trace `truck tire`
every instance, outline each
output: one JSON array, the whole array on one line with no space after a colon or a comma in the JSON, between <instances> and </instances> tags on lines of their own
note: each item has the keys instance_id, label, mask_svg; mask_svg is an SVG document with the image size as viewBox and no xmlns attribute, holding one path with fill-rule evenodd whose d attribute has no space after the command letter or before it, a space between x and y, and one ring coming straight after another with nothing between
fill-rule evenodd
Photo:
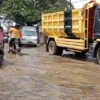
<instances>
[{"instance_id":1,"label":"truck tire","mask_svg":"<svg viewBox=\"0 0 100 100\"><path fill-rule=\"evenodd\" d=\"M100 45L97 50L96 59L97 59L97 63L100 64Z\"/></svg>"},{"instance_id":2,"label":"truck tire","mask_svg":"<svg viewBox=\"0 0 100 100\"><path fill-rule=\"evenodd\" d=\"M52 55L61 55L63 51L64 50L60 47L57 47L57 46L54 40L50 40L52 41L49 41L48 48L49 54Z\"/></svg>"}]
</instances>

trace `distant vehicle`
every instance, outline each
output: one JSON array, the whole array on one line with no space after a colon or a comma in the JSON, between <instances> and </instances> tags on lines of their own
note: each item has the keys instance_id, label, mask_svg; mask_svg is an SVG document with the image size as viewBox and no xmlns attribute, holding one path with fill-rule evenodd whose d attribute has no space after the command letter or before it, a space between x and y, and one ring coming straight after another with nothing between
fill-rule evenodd
<instances>
[{"instance_id":1,"label":"distant vehicle","mask_svg":"<svg viewBox=\"0 0 100 100\"><path fill-rule=\"evenodd\" d=\"M29 26L26 26L22 27L22 35L21 44L30 45L32 45L37 46L38 40L38 36L36 30L36 28Z\"/></svg>"},{"instance_id":2,"label":"distant vehicle","mask_svg":"<svg viewBox=\"0 0 100 100\"><path fill-rule=\"evenodd\" d=\"M8 26L15 26L16 22L15 22L11 20L6 20L2 19L1 21L0 19L0 24L3 28L6 33L7 33Z\"/></svg>"}]
</instances>

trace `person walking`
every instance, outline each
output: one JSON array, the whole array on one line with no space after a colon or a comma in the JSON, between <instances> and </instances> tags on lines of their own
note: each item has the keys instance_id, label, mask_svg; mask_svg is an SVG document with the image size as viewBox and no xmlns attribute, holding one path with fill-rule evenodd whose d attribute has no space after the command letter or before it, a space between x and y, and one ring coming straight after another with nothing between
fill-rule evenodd
<instances>
[{"instance_id":1,"label":"person walking","mask_svg":"<svg viewBox=\"0 0 100 100\"><path fill-rule=\"evenodd\" d=\"M4 31L2 26L0 26L0 58L2 55L2 59L3 61L4 53L4 38L6 35Z\"/></svg>"}]
</instances>

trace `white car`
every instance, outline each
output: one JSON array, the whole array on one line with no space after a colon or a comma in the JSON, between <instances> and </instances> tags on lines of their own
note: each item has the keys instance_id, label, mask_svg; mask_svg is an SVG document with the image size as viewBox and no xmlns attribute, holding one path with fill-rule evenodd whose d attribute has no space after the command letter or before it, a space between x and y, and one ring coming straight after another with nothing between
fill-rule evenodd
<instances>
[{"instance_id":1,"label":"white car","mask_svg":"<svg viewBox=\"0 0 100 100\"><path fill-rule=\"evenodd\" d=\"M21 44L30 45L32 45L37 46L38 42L38 36L36 30L36 28L28 26L24 26L23 28L22 26L22 35Z\"/></svg>"}]
</instances>

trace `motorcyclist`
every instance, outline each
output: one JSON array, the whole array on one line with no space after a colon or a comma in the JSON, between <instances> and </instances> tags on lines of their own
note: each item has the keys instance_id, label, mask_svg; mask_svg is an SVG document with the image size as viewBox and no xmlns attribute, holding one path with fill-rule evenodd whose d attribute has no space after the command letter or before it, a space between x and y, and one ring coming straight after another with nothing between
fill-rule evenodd
<instances>
[{"instance_id":1,"label":"motorcyclist","mask_svg":"<svg viewBox=\"0 0 100 100\"><path fill-rule=\"evenodd\" d=\"M4 31L2 26L0 26L0 55L2 55L2 59L3 61L4 51L4 38L6 35Z\"/></svg>"},{"instance_id":2,"label":"motorcyclist","mask_svg":"<svg viewBox=\"0 0 100 100\"><path fill-rule=\"evenodd\" d=\"M16 26L10 26L8 30L8 31L11 35L11 38L9 42L9 51L7 52L10 52L13 48L12 49L13 43L14 41L15 43L15 40L19 41L19 44L18 44L20 48L20 40L22 37L22 33L20 29L20 26L18 25L14 25ZM17 51L19 51L18 49Z\"/></svg>"}]
</instances>

